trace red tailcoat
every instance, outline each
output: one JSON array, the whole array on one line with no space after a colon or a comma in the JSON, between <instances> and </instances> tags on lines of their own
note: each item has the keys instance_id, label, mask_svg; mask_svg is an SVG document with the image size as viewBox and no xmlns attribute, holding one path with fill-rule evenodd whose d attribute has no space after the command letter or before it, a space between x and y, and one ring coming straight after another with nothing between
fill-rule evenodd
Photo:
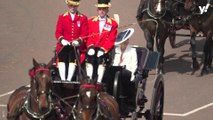
<instances>
[{"instance_id":1,"label":"red tailcoat","mask_svg":"<svg viewBox=\"0 0 213 120\"><path fill-rule=\"evenodd\" d=\"M79 38L79 37L83 38L83 42L80 47L80 52L85 54L81 54L81 63L84 60L86 51L86 42L87 38L86 38L88 34L88 25L87 16L84 15L78 12L76 14L73 21L71 18L71 16L69 12L66 12L65 14L59 15L57 24L55 34L55 36L58 42L57 41L56 48L56 53L58 54L63 47L59 41L59 39L63 37L66 40L70 41L70 42Z\"/></svg>"},{"instance_id":2,"label":"red tailcoat","mask_svg":"<svg viewBox=\"0 0 213 120\"><path fill-rule=\"evenodd\" d=\"M106 22L103 29L102 33L100 35L99 28L99 21L98 16L97 16L90 18L88 21L89 30L88 31L89 36L87 41L86 46L87 48L91 46L98 47L104 50L105 52L106 53L114 47L114 43L117 35L117 29L118 25L115 20L112 19L108 17L107 18Z\"/></svg>"},{"instance_id":3,"label":"red tailcoat","mask_svg":"<svg viewBox=\"0 0 213 120\"><path fill-rule=\"evenodd\" d=\"M79 37L83 38L88 35L88 25L87 16L84 15L78 12L76 14L73 21L71 18L71 16L69 12L66 12L58 17L58 20L55 33L56 39L59 40L59 39L63 37L66 40L70 41L70 42L79 38ZM64 46L58 41L56 47L56 52L58 53L61 49ZM86 39L83 39L83 43L80 47L80 51L84 51L86 50L85 47Z\"/></svg>"}]
</instances>

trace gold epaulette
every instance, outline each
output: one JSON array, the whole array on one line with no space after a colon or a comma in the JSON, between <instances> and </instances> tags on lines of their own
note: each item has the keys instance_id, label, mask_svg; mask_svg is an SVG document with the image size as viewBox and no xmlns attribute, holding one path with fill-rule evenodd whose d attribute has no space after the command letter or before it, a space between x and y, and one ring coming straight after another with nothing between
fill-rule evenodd
<instances>
[{"instance_id":1,"label":"gold epaulette","mask_svg":"<svg viewBox=\"0 0 213 120\"><path fill-rule=\"evenodd\" d=\"M112 24L112 18L107 17L107 22L111 24Z\"/></svg>"},{"instance_id":2,"label":"gold epaulette","mask_svg":"<svg viewBox=\"0 0 213 120\"><path fill-rule=\"evenodd\" d=\"M97 21L98 20L98 16L94 16L90 18L92 21Z\"/></svg>"},{"instance_id":3,"label":"gold epaulette","mask_svg":"<svg viewBox=\"0 0 213 120\"><path fill-rule=\"evenodd\" d=\"M62 15L65 16L66 16L70 13L66 12Z\"/></svg>"},{"instance_id":4,"label":"gold epaulette","mask_svg":"<svg viewBox=\"0 0 213 120\"><path fill-rule=\"evenodd\" d=\"M78 16L83 17L84 15L80 12L79 11L77 12Z\"/></svg>"}]
</instances>

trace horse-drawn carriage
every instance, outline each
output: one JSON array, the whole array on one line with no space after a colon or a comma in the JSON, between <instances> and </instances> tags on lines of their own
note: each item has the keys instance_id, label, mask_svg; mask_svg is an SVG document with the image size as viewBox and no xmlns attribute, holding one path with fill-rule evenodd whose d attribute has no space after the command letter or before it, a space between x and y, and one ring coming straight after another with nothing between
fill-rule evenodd
<instances>
[{"instance_id":1,"label":"horse-drawn carriage","mask_svg":"<svg viewBox=\"0 0 213 120\"><path fill-rule=\"evenodd\" d=\"M83 69L79 67L77 68L76 73L71 82L65 81L61 81L57 69L54 65L52 70L53 76L53 91L54 95L59 102L59 106L57 107L61 113L61 117L65 118L69 118L76 119L77 114L75 114L73 110L75 109L77 104L76 100L79 99L79 90L83 84L90 88L92 84L98 92L106 92L114 97L118 104L119 108L119 116L124 118L128 117L132 117L134 120L143 116L148 120L162 119L163 112L164 96L164 84L162 75L157 74L154 87L153 92L151 103L151 107L144 112L145 104L148 99L144 98L144 94L146 83L147 75L150 70L156 68L159 57L159 53L155 52L152 52L145 48L140 47L136 47L137 54L138 58L138 69L142 71L145 76L140 79L142 80L131 82L130 77L128 71L127 73L124 66L113 66L111 65L107 66L103 79L103 85L99 85L94 82L96 81L91 81L91 83L86 82L82 83L79 79L77 75L79 71L78 69ZM101 100L96 102L92 103L93 109L97 112L97 106ZM98 113L94 113L92 119L97 119ZM124 89L129 87L133 87L134 92L127 92L132 89ZM135 106L134 108L128 107L124 107L130 104L134 104ZM126 96L131 96L134 101L131 103L130 99ZM106 104L102 102L103 106L106 106ZM131 95L126 94L136 93ZM87 110L92 108L88 107ZM95 96L98 96L97 92ZM96 97L100 99L100 97Z\"/></svg>"},{"instance_id":2,"label":"horse-drawn carriage","mask_svg":"<svg viewBox=\"0 0 213 120\"><path fill-rule=\"evenodd\" d=\"M172 48L176 48L186 44L191 44L191 51L192 65L191 65L193 69L192 74L201 67L197 60L196 47L196 43L195 36L201 31L206 38L203 52L204 54L203 68L202 69L200 75L207 74L210 67L211 69L212 55L212 31L211 33L212 28L211 26L213 13L212 10L212 4L213 4L212 0L141 0L138 8L137 15L138 24L144 32L144 35L147 42L147 47L150 51L154 49L154 41L156 44L156 49L161 53L160 56L158 70L159 72L164 73L164 56L165 50L164 45L167 38L169 38ZM176 36L191 36L191 39L187 39L176 43ZM177 31L183 29L190 30L190 34L178 34ZM203 7L206 10L202 10Z\"/></svg>"},{"instance_id":3,"label":"horse-drawn carriage","mask_svg":"<svg viewBox=\"0 0 213 120\"><path fill-rule=\"evenodd\" d=\"M98 84L93 80L87 79L83 69L80 64L78 59L77 64L78 68L74 77L73 78L72 82L65 81L61 81L58 72L58 70L55 63L52 63L56 60L52 59L47 65L38 63L34 59L33 61L34 67L30 70L31 82L30 86L24 86L17 89L10 97L8 104L8 114L7 116L9 120L14 120L19 119L23 120L27 119L52 120L66 120L71 119L90 120L96 119L105 120L117 120L123 117L132 117L134 120L143 116L148 120L161 120L163 115L164 93L164 86L163 77L159 74L157 74L153 90L150 109L146 109L145 113L144 111L146 99L143 98L145 89L147 76L142 77L139 81L130 82L130 79L125 72L125 68L120 66L113 66L109 65L103 78L103 84ZM146 73L150 70L156 68L159 57L159 53L155 52L152 52L145 48L137 47L138 63L138 69ZM135 87L135 94L131 95L134 99L135 104L135 108L127 108L123 106L128 106L129 102L126 96L126 92L125 87L129 86ZM132 112L131 116L127 115ZM78 54L77 50L75 54Z\"/></svg>"}]
</instances>

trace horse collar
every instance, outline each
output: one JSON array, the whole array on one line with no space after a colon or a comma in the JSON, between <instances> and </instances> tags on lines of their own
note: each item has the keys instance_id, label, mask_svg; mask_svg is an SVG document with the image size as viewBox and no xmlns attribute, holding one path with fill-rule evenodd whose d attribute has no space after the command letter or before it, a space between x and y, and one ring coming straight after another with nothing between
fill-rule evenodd
<instances>
[{"instance_id":1,"label":"horse collar","mask_svg":"<svg viewBox=\"0 0 213 120\"><path fill-rule=\"evenodd\" d=\"M30 95L31 97L29 90L28 93L26 97L25 96L25 101L23 106L22 106L21 110L24 110L30 118L41 120L45 120L46 117L52 112L53 108L53 103L50 103L48 111L42 114L37 113L32 111L32 109L30 107Z\"/></svg>"}]
</instances>

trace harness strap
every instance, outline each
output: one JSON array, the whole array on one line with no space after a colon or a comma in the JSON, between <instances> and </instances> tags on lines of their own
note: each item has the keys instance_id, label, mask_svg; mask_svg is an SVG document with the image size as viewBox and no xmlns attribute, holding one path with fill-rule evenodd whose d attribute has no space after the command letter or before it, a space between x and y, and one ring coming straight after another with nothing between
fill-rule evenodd
<instances>
[{"instance_id":1,"label":"harness strap","mask_svg":"<svg viewBox=\"0 0 213 120\"><path fill-rule=\"evenodd\" d=\"M96 85L92 84L83 84L79 87L88 88L96 88Z\"/></svg>"},{"instance_id":2,"label":"harness strap","mask_svg":"<svg viewBox=\"0 0 213 120\"><path fill-rule=\"evenodd\" d=\"M50 103L49 108L50 109L46 112L42 114L37 113L33 112L30 108L29 100L30 94L28 94L23 106L22 105L22 110L26 110L25 111L29 117L36 119L43 120L52 112L53 108L53 103Z\"/></svg>"},{"instance_id":3,"label":"harness strap","mask_svg":"<svg viewBox=\"0 0 213 120\"><path fill-rule=\"evenodd\" d=\"M29 72L30 77L33 78L34 78L35 74L41 71L51 72L50 71L48 68L42 68L44 67L40 68L39 68L35 70L36 69L31 69Z\"/></svg>"}]
</instances>

